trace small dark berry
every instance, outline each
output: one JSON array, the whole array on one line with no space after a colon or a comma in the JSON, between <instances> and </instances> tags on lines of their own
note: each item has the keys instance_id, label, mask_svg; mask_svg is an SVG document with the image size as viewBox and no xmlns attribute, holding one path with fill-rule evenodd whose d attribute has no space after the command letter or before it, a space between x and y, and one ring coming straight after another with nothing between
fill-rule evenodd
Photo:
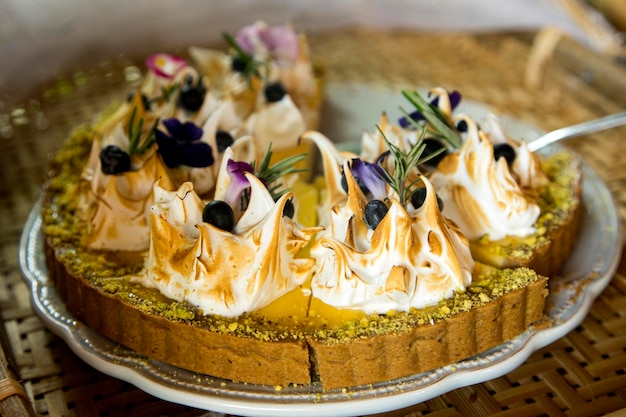
<instances>
[{"instance_id":1,"label":"small dark berry","mask_svg":"<svg viewBox=\"0 0 626 417\"><path fill-rule=\"evenodd\" d=\"M501 157L504 157L506 161L509 165L513 163L516 157L516 153L512 146L507 143L502 143L500 144L494 145L494 157L496 161Z\"/></svg>"},{"instance_id":2,"label":"small dark berry","mask_svg":"<svg viewBox=\"0 0 626 417\"><path fill-rule=\"evenodd\" d=\"M455 126L457 131L462 132L467 132L468 130L468 126L466 121L464 120L459 120L461 121L457 122L456 126Z\"/></svg>"},{"instance_id":3,"label":"small dark berry","mask_svg":"<svg viewBox=\"0 0 626 417\"><path fill-rule=\"evenodd\" d=\"M292 220L295 213L295 207L291 199L290 199L286 201L286 202L283 209L283 216L286 216Z\"/></svg>"},{"instance_id":4,"label":"small dark berry","mask_svg":"<svg viewBox=\"0 0 626 417\"><path fill-rule=\"evenodd\" d=\"M267 85L264 90L264 93L267 101L271 103L280 101L287 93L282 83L278 82L274 82Z\"/></svg>"},{"instance_id":5,"label":"small dark berry","mask_svg":"<svg viewBox=\"0 0 626 417\"><path fill-rule=\"evenodd\" d=\"M411 203L415 209L419 209L424 203L426 199L427 193L427 189L423 187L421 188L417 188L411 195ZM440 212L443 210L444 204L442 199L437 195L436 196L438 207Z\"/></svg>"},{"instance_id":6,"label":"small dark berry","mask_svg":"<svg viewBox=\"0 0 626 417\"><path fill-rule=\"evenodd\" d=\"M243 72L246 70L247 66L247 62L243 59L238 57L234 57L232 60L231 65L232 70L236 72Z\"/></svg>"},{"instance_id":7,"label":"small dark berry","mask_svg":"<svg viewBox=\"0 0 626 417\"><path fill-rule=\"evenodd\" d=\"M419 188L415 189L411 195L411 202L414 208L418 209L419 208L423 205L426 199L427 192L426 188L421 187L423 188Z\"/></svg>"},{"instance_id":8,"label":"small dark berry","mask_svg":"<svg viewBox=\"0 0 626 417\"><path fill-rule=\"evenodd\" d=\"M363 183L361 179L357 177L355 177L357 184L361 190L364 195L366 195L370 192L367 186ZM342 172L341 183L343 190L347 193L348 193L348 189L347 180L345 174L345 172Z\"/></svg>"},{"instance_id":9,"label":"small dark berry","mask_svg":"<svg viewBox=\"0 0 626 417\"><path fill-rule=\"evenodd\" d=\"M203 222L209 223L221 229L229 232L233 230L235 223L234 213L231 207L225 202L221 200L213 200L204 207L202 215Z\"/></svg>"},{"instance_id":10,"label":"small dark berry","mask_svg":"<svg viewBox=\"0 0 626 417\"><path fill-rule=\"evenodd\" d=\"M193 86L193 79L189 77L182 86L181 89L179 99L179 105L183 108L192 112L198 111L202 106L206 93L206 89L200 77L197 84Z\"/></svg>"},{"instance_id":11,"label":"small dark berry","mask_svg":"<svg viewBox=\"0 0 626 417\"><path fill-rule=\"evenodd\" d=\"M131 160L129 154L114 145L109 145L101 150L99 157L101 164L102 173L109 175L117 175L129 171L131 166Z\"/></svg>"},{"instance_id":12,"label":"small dark berry","mask_svg":"<svg viewBox=\"0 0 626 417\"><path fill-rule=\"evenodd\" d=\"M426 146L420 157L424 158L440 150L441 149L445 150L422 164L431 168L436 168L441 160L449 153L445 145L438 140L433 138L426 138L423 142Z\"/></svg>"},{"instance_id":13,"label":"small dark berry","mask_svg":"<svg viewBox=\"0 0 626 417\"><path fill-rule=\"evenodd\" d=\"M388 211L388 207L383 201L379 200L372 200L367 203L365 208L364 215L364 219L369 229L375 229L382 220Z\"/></svg>"},{"instance_id":14,"label":"small dark berry","mask_svg":"<svg viewBox=\"0 0 626 417\"><path fill-rule=\"evenodd\" d=\"M229 132L222 130L218 130L216 133L216 140L217 148L219 153L223 153L226 149L234 143L234 140L232 136Z\"/></svg>"}]
</instances>

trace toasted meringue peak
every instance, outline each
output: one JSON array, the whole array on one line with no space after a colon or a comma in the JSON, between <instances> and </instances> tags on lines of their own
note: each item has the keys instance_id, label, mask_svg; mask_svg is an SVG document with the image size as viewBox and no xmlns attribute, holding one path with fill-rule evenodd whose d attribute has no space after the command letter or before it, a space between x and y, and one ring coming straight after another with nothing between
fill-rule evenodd
<instances>
[{"instance_id":1,"label":"toasted meringue peak","mask_svg":"<svg viewBox=\"0 0 626 417\"><path fill-rule=\"evenodd\" d=\"M541 210L534 202L520 187L511 173L505 159L494 160L493 146L484 133L479 130L475 122L467 116L457 116L468 124L468 129L464 143L458 151L445 157L430 178L444 204L444 215L454 221L469 239L474 240L486 235L492 240L498 240L508 235L517 236L525 236L534 232L534 225Z\"/></svg>"},{"instance_id":2,"label":"toasted meringue peak","mask_svg":"<svg viewBox=\"0 0 626 417\"><path fill-rule=\"evenodd\" d=\"M312 247L311 254L316 260L315 272L312 282L312 294L327 304L340 308L361 310L367 313L385 313L390 310L403 311L433 305L470 284L473 264L467 240L439 212L435 192L428 180L424 179L427 190L427 200L419 209L405 208L395 199L389 199L389 210L374 231L366 231L364 227L365 198L351 175L347 175L349 196L345 204L333 207L331 218L331 227Z\"/></svg>"},{"instance_id":3,"label":"toasted meringue peak","mask_svg":"<svg viewBox=\"0 0 626 417\"><path fill-rule=\"evenodd\" d=\"M361 142L361 149L360 156L363 160L370 161L375 161L385 152L389 150L384 138L401 150L405 151L409 149L418 142L420 131L405 129L398 125L390 123L387 114L383 113L379 122L377 131L373 133L366 131L363 132Z\"/></svg>"},{"instance_id":4,"label":"toasted meringue peak","mask_svg":"<svg viewBox=\"0 0 626 417\"><path fill-rule=\"evenodd\" d=\"M87 247L94 249L134 251L147 250L149 245L149 229L148 218L150 207L153 203L152 186L158 179L162 178L162 187L171 189L175 188L168 176L166 169L154 146L142 154L136 154L131 157L131 170L117 175L108 175L103 173L99 155L103 148L111 144L127 152L129 140L124 126L128 117L127 113L132 111L130 106L124 106L125 113L119 112L109 122L106 128L96 131L89 158L81 176L80 185L83 190L77 216L87 227L87 232L82 242Z\"/></svg>"},{"instance_id":5,"label":"toasted meringue peak","mask_svg":"<svg viewBox=\"0 0 626 417\"><path fill-rule=\"evenodd\" d=\"M347 195L341 185L342 171L342 166L347 159L357 157L356 155L348 152L340 152L332 141L322 134L316 131L307 131L301 136L301 140L313 142L319 151L321 156L323 173L326 187L318 207L318 222L322 225L327 227L330 223L329 214L334 206L346 200Z\"/></svg>"},{"instance_id":6,"label":"toasted meringue peak","mask_svg":"<svg viewBox=\"0 0 626 417\"><path fill-rule=\"evenodd\" d=\"M135 159L133 170L117 175L106 175L102 173L99 161L96 157L95 169L85 168L81 182L84 191L81 196L79 218L87 223L88 231L83 242L84 246L95 249L134 251L142 251L149 248L149 226L148 219L150 207L153 203L152 186L158 179L162 178L162 186L166 188L173 188L165 167L155 151L150 151L140 159ZM98 154L100 147L97 142L93 143L92 154Z\"/></svg>"},{"instance_id":7,"label":"toasted meringue peak","mask_svg":"<svg viewBox=\"0 0 626 417\"><path fill-rule=\"evenodd\" d=\"M190 302L205 313L233 317L261 308L302 284L310 275L314 261L310 258L299 258L300 251L320 228L303 228L282 214L285 203L293 196L288 192L275 203L259 179L251 175L247 177L252 186L251 197L248 207L232 232L225 231L202 221L202 210L204 205L195 192L191 183L184 184L175 192L166 192L155 184L155 194L158 198L151 215L152 234L147 266L147 276L138 278L146 285L156 287L165 295L176 300Z\"/></svg>"},{"instance_id":8,"label":"toasted meringue peak","mask_svg":"<svg viewBox=\"0 0 626 417\"><path fill-rule=\"evenodd\" d=\"M272 149L279 151L296 147L300 135L305 132L306 128L304 120L300 111L296 106L289 95L287 93L282 99L276 102L267 102L263 103L254 111L246 122L247 130L254 137L257 149L261 153L256 157L260 160L263 154L271 144Z\"/></svg>"},{"instance_id":9,"label":"toasted meringue peak","mask_svg":"<svg viewBox=\"0 0 626 417\"><path fill-rule=\"evenodd\" d=\"M495 115L491 114L486 119L485 132L487 132L489 139L494 145L502 143L507 143L516 151L516 157L510 169L518 184L526 191L531 192L548 183L548 178L541 168L541 164L540 157L528 149L527 142L523 140L518 141L510 137L504 129Z\"/></svg>"},{"instance_id":10,"label":"toasted meringue peak","mask_svg":"<svg viewBox=\"0 0 626 417\"><path fill-rule=\"evenodd\" d=\"M451 122L452 116L453 109L452 105L450 101L450 97L449 93L445 88L441 87L435 87L429 90L429 96L436 96L438 99L437 106L441 113L445 115Z\"/></svg>"}]
</instances>

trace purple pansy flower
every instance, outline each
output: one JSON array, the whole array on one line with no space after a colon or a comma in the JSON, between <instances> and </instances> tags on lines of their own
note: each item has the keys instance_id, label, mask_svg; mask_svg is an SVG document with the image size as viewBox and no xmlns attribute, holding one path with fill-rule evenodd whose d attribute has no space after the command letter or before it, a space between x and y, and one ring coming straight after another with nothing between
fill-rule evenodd
<instances>
[{"instance_id":1,"label":"purple pansy flower","mask_svg":"<svg viewBox=\"0 0 626 417\"><path fill-rule=\"evenodd\" d=\"M372 194L375 199L383 199L387 197L386 185L387 184L384 178L386 178L386 174L380 165L363 161L360 159L356 158L351 160L351 171L357 182L361 182Z\"/></svg>"},{"instance_id":2,"label":"purple pansy flower","mask_svg":"<svg viewBox=\"0 0 626 417\"><path fill-rule=\"evenodd\" d=\"M448 93L451 109L453 110L457 107L460 102L462 98L461 94L456 90L452 90L454 91ZM424 120L424 117L419 110L417 110L409 114L410 119L414 121ZM411 121L406 117L402 117L398 120L401 127L406 128L411 125ZM430 105L436 107L438 106L439 96L437 96L430 101Z\"/></svg>"},{"instance_id":3,"label":"purple pansy flower","mask_svg":"<svg viewBox=\"0 0 626 417\"><path fill-rule=\"evenodd\" d=\"M151 72L160 77L171 79L179 70L187 65L187 61L183 58L178 56L162 53L158 53L150 56L146 59L146 65Z\"/></svg>"},{"instance_id":4,"label":"purple pansy flower","mask_svg":"<svg viewBox=\"0 0 626 417\"><path fill-rule=\"evenodd\" d=\"M269 57L275 60L279 63L291 63L296 61L299 53L299 45L297 36L293 29L287 26L268 26L262 22L258 22L243 28L236 34L235 40L241 49L255 56Z\"/></svg>"},{"instance_id":5,"label":"purple pansy flower","mask_svg":"<svg viewBox=\"0 0 626 417\"><path fill-rule=\"evenodd\" d=\"M181 123L177 118L166 119L162 122L167 130L167 133L160 130L155 130L155 139L160 153L165 163L168 167L172 168L182 165L199 168L209 166L214 163L214 159L210 145L201 141L203 132L201 128L190 122Z\"/></svg>"},{"instance_id":6,"label":"purple pansy flower","mask_svg":"<svg viewBox=\"0 0 626 417\"><path fill-rule=\"evenodd\" d=\"M239 161L237 162L230 159L227 162L227 171L231 180L228 188L225 193L226 201L233 207L235 207L237 202L241 200L241 197L244 190L251 186L245 175L245 172L254 173L254 169L252 165L246 162Z\"/></svg>"}]
</instances>

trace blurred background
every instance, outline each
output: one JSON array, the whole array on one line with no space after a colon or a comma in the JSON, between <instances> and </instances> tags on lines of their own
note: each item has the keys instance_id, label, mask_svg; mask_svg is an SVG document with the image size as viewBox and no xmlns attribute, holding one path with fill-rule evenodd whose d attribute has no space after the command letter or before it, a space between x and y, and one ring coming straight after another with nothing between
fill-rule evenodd
<instances>
[{"instance_id":1,"label":"blurred background","mask_svg":"<svg viewBox=\"0 0 626 417\"><path fill-rule=\"evenodd\" d=\"M222 31L234 31L258 18L274 24L292 21L299 31L312 32L348 26L411 28L427 31L463 31L486 32L506 30L533 30L553 26L591 48L615 55L621 48L622 38L615 26L626 12L626 0L594 0L594 5L580 0L510 0L499 2L488 0L322 0L315 1L259 0L184 0L180 1L154 0L127 1L123 0L0 0L0 101L14 101L26 97L42 83L53 79L76 63L84 64L89 61L141 55L156 51L172 51L184 46L210 44L220 40ZM610 16L610 22L603 16Z\"/></svg>"}]
</instances>

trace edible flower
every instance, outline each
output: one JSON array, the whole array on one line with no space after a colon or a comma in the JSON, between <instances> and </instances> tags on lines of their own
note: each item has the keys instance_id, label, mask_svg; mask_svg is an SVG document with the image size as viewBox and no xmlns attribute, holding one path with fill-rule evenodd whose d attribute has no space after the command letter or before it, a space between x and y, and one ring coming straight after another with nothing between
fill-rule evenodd
<instances>
[{"instance_id":1,"label":"edible flower","mask_svg":"<svg viewBox=\"0 0 626 417\"><path fill-rule=\"evenodd\" d=\"M214 161L210 145L200 140L203 133L202 129L191 122L182 123L176 118L167 119L162 122L166 129L167 133L158 129L154 132L159 151L165 163L169 168L173 168L182 165L199 168L212 165Z\"/></svg>"},{"instance_id":2,"label":"edible flower","mask_svg":"<svg viewBox=\"0 0 626 417\"><path fill-rule=\"evenodd\" d=\"M162 53L158 53L150 56L146 59L146 65L149 70L156 75L170 80L179 70L187 65L187 61L183 58L178 56Z\"/></svg>"},{"instance_id":3,"label":"edible flower","mask_svg":"<svg viewBox=\"0 0 626 417\"><path fill-rule=\"evenodd\" d=\"M232 207L236 207L237 202L242 201L241 203L242 209L245 208L242 199L244 191L250 186L249 180L246 178L245 173L254 173L254 169L252 165L246 162L240 161L234 161L230 158L227 162L227 171L231 180L225 195L227 203Z\"/></svg>"},{"instance_id":4,"label":"edible flower","mask_svg":"<svg viewBox=\"0 0 626 417\"><path fill-rule=\"evenodd\" d=\"M225 194L227 202L233 207L237 207L238 201L242 210L246 208L250 197L248 193L250 184L244 173L252 173L264 184L272 196L274 200L278 200L279 197L287 191L279 180L287 175L305 171L305 169L296 167L296 164L306 158L306 154L293 155L278 162L270 166L270 162L272 153L270 145L257 168L255 162L250 163L239 161L234 161L230 159L227 162L227 170L231 180L228 188Z\"/></svg>"},{"instance_id":5,"label":"edible flower","mask_svg":"<svg viewBox=\"0 0 626 417\"><path fill-rule=\"evenodd\" d=\"M298 57L299 47L297 36L291 27L285 26L269 26L263 22L256 22L255 24L244 27L236 34L235 39L238 45L245 51L253 55L262 59L266 59L270 58L274 60L279 64L288 64L296 61Z\"/></svg>"},{"instance_id":6,"label":"edible flower","mask_svg":"<svg viewBox=\"0 0 626 417\"><path fill-rule=\"evenodd\" d=\"M375 199L385 199L387 195L386 192L386 185L389 179L386 172L384 170L381 165L366 162L358 158L351 159L350 169L357 182L362 182L372 194Z\"/></svg>"}]
</instances>

